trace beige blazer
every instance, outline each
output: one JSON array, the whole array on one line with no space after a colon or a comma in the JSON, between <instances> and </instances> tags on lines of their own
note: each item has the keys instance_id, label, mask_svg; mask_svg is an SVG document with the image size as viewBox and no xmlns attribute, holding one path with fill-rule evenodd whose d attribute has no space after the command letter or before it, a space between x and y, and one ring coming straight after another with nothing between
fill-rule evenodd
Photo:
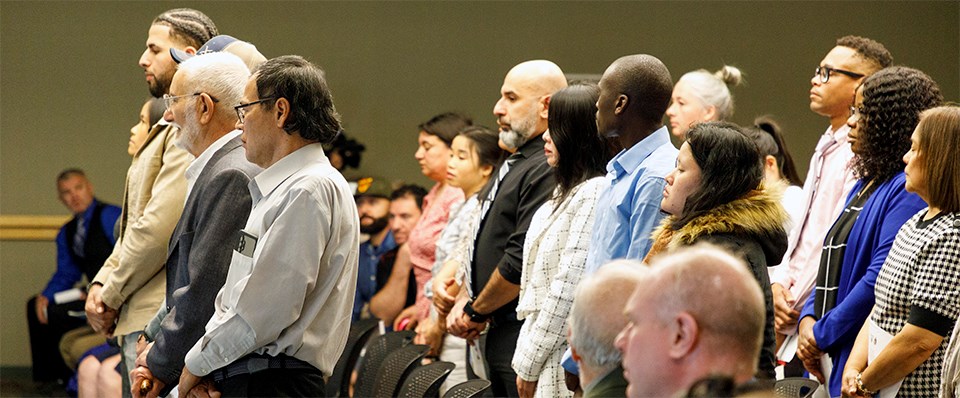
<instances>
[{"instance_id":1,"label":"beige blazer","mask_svg":"<svg viewBox=\"0 0 960 398\"><path fill-rule=\"evenodd\" d=\"M185 170L194 157L186 151L173 145L178 131L172 125L157 125L152 128L144 144L134 157L127 174L119 237L112 253L94 279L103 285L102 294L104 303L110 307L120 309L119 319L114 334L119 336L142 330L162 304L165 294L165 272L164 265L167 255L169 240L184 207L186 186Z\"/></svg>"}]
</instances>

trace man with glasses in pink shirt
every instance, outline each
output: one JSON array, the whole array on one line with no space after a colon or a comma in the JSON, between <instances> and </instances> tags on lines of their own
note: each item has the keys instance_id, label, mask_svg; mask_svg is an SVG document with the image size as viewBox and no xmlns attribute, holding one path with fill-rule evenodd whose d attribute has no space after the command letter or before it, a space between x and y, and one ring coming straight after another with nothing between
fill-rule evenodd
<instances>
[{"instance_id":1,"label":"man with glasses in pink shirt","mask_svg":"<svg viewBox=\"0 0 960 398\"><path fill-rule=\"evenodd\" d=\"M891 64L893 58L882 44L870 39L856 36L846 36L837 40L836 45L821 61L811 79L810 110L830 119L830 125L821 137L811 160L803 189L805 196L804 212L791 229L788 248L782 263L770 272L775 311L775 325L778 335L778 346L789 336L795 338L799 313L813 289L818 271L824 237L843 207L847 196L856 181L851 168L852 153L847 136L850 128L846 125L856 88L865 77ZM795 349L781 350L780 359L790 362Z\"/></svg>"}]
</instances>

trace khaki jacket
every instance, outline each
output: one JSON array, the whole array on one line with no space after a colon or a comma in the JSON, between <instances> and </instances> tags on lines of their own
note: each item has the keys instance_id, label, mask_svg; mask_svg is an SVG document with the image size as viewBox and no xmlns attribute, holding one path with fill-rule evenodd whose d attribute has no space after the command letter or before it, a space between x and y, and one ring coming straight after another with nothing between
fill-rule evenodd
<instances>
[{"instance_id":1,"label":"khaki jacket","mask_svg":"<svg viewBox=\"0 0 960 398\"><path fill-rule=\"evenodd\" d=\"M194 157L188 152L174 145L177 129L171 125L157 125L152 128L144 144L134 157L127 174L119 237L112 253L94 279L103 285L102 294L103 301L108 307L120 309L119 318L114 334L119 336L142 330L164 301L166 279L164 265L167 255L169 240L183 209L186 187L185 170Z\"/></svg>"}]
</instances>

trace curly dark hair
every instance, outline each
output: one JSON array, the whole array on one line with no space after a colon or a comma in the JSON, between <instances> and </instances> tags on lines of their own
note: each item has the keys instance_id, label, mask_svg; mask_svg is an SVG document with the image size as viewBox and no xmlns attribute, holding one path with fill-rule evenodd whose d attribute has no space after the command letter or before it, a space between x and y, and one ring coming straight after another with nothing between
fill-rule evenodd
<instances>
[{"instance_id":1,"label":"curly dark hair","mask_svg":"<svg viewBox=\"0 0 960 398\"><path fill-rule=\"evenodd\" d=\"M852 48L862 57L874 65L876 71L877 70L891 66L893 61L893 57L883 44L868 38L851 35L839 38L836 42L837 46Z\"/></svg>"},{"instance_id":2,"label":"curly dark hair","mask_svg":"<svg viewBox=\"0 0 960 398\"><path fill-rule=\"evenodd\" d=\"M918 70L899 66L884 69L866 78L859 89L863 98L857 127L860 134L861 148L854 161L853 169L857 178L884 181L903 171L904 165L901 158L911 147L910 137L919 122L922 111L941 105L943 98L937 84L929 76Z\"/></svg>"},{"instance_id":3,"label":"curly dark hair","mask_svg":"<svg viewBox=\"0 0 960 398\"><path fill-rule=\"evenodd\" d=\"M743 197L760 186L763 179L763 165L757 145L737 125L727 122L708 122L697 124L688 131L686 144L689 146L694 159L701 171L701 183L687 198L683 209L670 226L674 230L678 230L690 221L722 205Z\"/></svg>"}]
</instances>

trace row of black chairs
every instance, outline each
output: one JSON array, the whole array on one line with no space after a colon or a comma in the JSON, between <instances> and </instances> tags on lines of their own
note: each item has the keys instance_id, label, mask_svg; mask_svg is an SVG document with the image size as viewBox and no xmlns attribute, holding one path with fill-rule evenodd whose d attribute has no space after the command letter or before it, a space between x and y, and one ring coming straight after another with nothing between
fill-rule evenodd
<instances>
[{"instance_id":1,"label":"row of black chairs","mask_svg":"<svg viewBox=\"0 0 960 398\"><path fill-rule=\"evenodd\" d=\"M421 362L429 349L426 345L413 344L414 332L410 331L389 332L381 335L378 326L380 322L376 319L366 319L353 323L343 352L327 384L327 397L348 397L352 371L356 369L357 377L354 387L353 397L373 397L440 398L440 387L455 367L454 363L437 361L421 366ZM484 380L471 380L452 387L444 394L442 398L465 398L478 397L489 388L491 382Z\"/></svg>"}]
</instances>

